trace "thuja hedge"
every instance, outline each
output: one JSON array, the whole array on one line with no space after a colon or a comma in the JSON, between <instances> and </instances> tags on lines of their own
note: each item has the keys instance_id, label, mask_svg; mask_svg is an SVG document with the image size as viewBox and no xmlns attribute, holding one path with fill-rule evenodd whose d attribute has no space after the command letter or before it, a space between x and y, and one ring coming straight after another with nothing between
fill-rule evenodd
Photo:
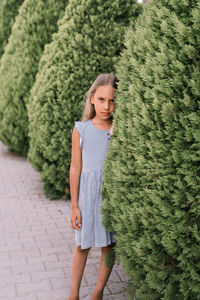
<instances>
[{"instance_id":1,"label":"thuja hedge","mask_svg":"<svg viewBox=\"0 0 200 300\"><path fill-rule=\"evenodd\" d=\"M4 51L4 48L7 43L9 36L10 35L12 26L14 22L15 17L18 13L18 10L20 6L23 2L25 0L1 0L0 3L0 57L1 57Z\"/></svg>"},{"instance_id":2,"label":"thuja hedge","mask_svg":"<svg viewBox=\"0 0 200 300\"><path fill-rule=\"evenodd\" d=\"M26 103L28 102L30 90L35 80L35 76L38 70L38 64L44 48L45 44L50 42L52 34L57 30L57 20L63 16L67 0L49 0L45 1L39 0L25 0L20 8L19 13L13 26L9 41L1 60L0 73L0 138L4 144L8 145L10 149L23 154L27 153L29 141L28 140L28 119L26 107Z\"/></svg>"},{"instance_id":3,"label":"thuja hedge","mask_svg":"<svg viewBox=\"0 0 200 300\"><path fill-rule=\"evenodd\" d=\"M200 4L198 0L183 1L173 0L155 0L148 5L138 20L135 31L129 30L126 35L125 44L126 48L117 67L117 75L120 81L116 100L117 106L114 122L115 130L104 167L104 173L102 190L103 202L103 222L107 229L116 233L117 244L116 250L125 267L126 272L133 280L132 288L136 293L137 299L174 300L182 299L193 300L200 299L200 166L199 162L200 152L200 83L199 79L200 71Z\"/></svg>"},{"instance_id":4,"label":"thuja hedge","mask_svg":"<svg viewBox=\"0 0 200 300\"><path fill-rule=\"evenodd\" d=\"M113 72L115 63L117 62L119 54L123 46L122 38L126 27L133 23L141 10L141 6L137 4L136 0L127 1L125 0L119 0L113 1L109 0L71 0L66 8L65 15L60 23L58 33L54 35L52 43L46 47L40 62L39 69L36 80L31 92L31 100L28 107L29 117L30 148L27 159L31 162L35 169L41 172L41 179L44 183L44 187L46 194L49 198L56 198L69 193L69 169L71 157L71 136L75 121L80 119L83 107L83 99L86 92L92 83L100 73Z\"/></svg>"}]
</instances>

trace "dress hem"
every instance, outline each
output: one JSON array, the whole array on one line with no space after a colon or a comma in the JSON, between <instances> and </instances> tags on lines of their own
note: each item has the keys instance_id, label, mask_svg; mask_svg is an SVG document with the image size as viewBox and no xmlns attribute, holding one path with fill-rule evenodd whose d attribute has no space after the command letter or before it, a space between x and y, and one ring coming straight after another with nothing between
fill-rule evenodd
<instances>
[{"instance_id":1,"label":"dress hem","mask_svg":"<svg viewBox=\"0 0 200 300\"><path fill-rule=\"evenodd\" d=\"M116 244L116 241L112 241L111 243L103 244L94 244L90 246L87 247L83 246L82 248L81 244L76 242L76 246L80 246L82 250L83 249L88 249L94 247L99 248L106 247L112 244Z\"/></svg>"}]
</instances>

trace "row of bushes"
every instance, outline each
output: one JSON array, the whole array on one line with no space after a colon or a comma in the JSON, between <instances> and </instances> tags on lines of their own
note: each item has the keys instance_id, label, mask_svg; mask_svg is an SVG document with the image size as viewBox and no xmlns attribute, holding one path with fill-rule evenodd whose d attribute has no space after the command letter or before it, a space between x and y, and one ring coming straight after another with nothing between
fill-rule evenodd
<instances>
[{"instance_id":1,"label":"row of bushes","mask_svg":"<svg viewBox=\"0 0 200 300\"><path fill-rule=\"evenodd\" d=\"M133 287L137 299L145 300L184 300L195 300L200 299L200 165L200 23L200 2L196 0L185 1L171 0L154 0L146 8L138 20L135 29L127 32L125 42L126 48L117 67L117 75L119 79L119 88L117 94L117 108L114 120L115 132L109 148L108 156L104 168L104 174L102 190L103 199L103 221L107 229L116 233L117 243L116 251L124 265L128 275L133 279Z\"/></svg>"}]
</instances>

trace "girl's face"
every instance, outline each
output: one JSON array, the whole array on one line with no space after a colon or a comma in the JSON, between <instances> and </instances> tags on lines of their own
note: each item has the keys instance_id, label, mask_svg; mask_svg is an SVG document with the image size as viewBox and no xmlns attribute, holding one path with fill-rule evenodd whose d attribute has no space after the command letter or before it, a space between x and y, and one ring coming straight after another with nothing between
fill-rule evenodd
<instances>
[{"instance_id":1,"label":"girl's face","mask_svg":"<svg viewBox=\"0 0 200 300\"><path fill-rule=\"evenodd\" d=\"M96 112L96 116L102 120L106 120L110 119L115 108L114 97L114 88L110 85L106 85L98 87L94 95L92 96L91 97L91 103L94 104L95 112Z\"/></svg>"}]
</instances>

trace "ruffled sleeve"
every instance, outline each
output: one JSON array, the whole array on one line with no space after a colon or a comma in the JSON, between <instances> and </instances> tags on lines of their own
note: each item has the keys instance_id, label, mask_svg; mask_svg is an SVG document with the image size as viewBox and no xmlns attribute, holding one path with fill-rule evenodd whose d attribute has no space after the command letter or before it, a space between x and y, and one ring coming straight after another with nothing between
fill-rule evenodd
<instances>
[{"instance_id":1,"label":"ruffled sleeve","mask_svg":"<svg viewBox=\"0 0 200 300\"><path fill-rule=\"evenodd\" d=\"M75 121L75 126L78 131L80 135L80 146L82 150L83 144L83 122L79 121L77 121L76 123Z\"/></svg>"}]
</instances>

